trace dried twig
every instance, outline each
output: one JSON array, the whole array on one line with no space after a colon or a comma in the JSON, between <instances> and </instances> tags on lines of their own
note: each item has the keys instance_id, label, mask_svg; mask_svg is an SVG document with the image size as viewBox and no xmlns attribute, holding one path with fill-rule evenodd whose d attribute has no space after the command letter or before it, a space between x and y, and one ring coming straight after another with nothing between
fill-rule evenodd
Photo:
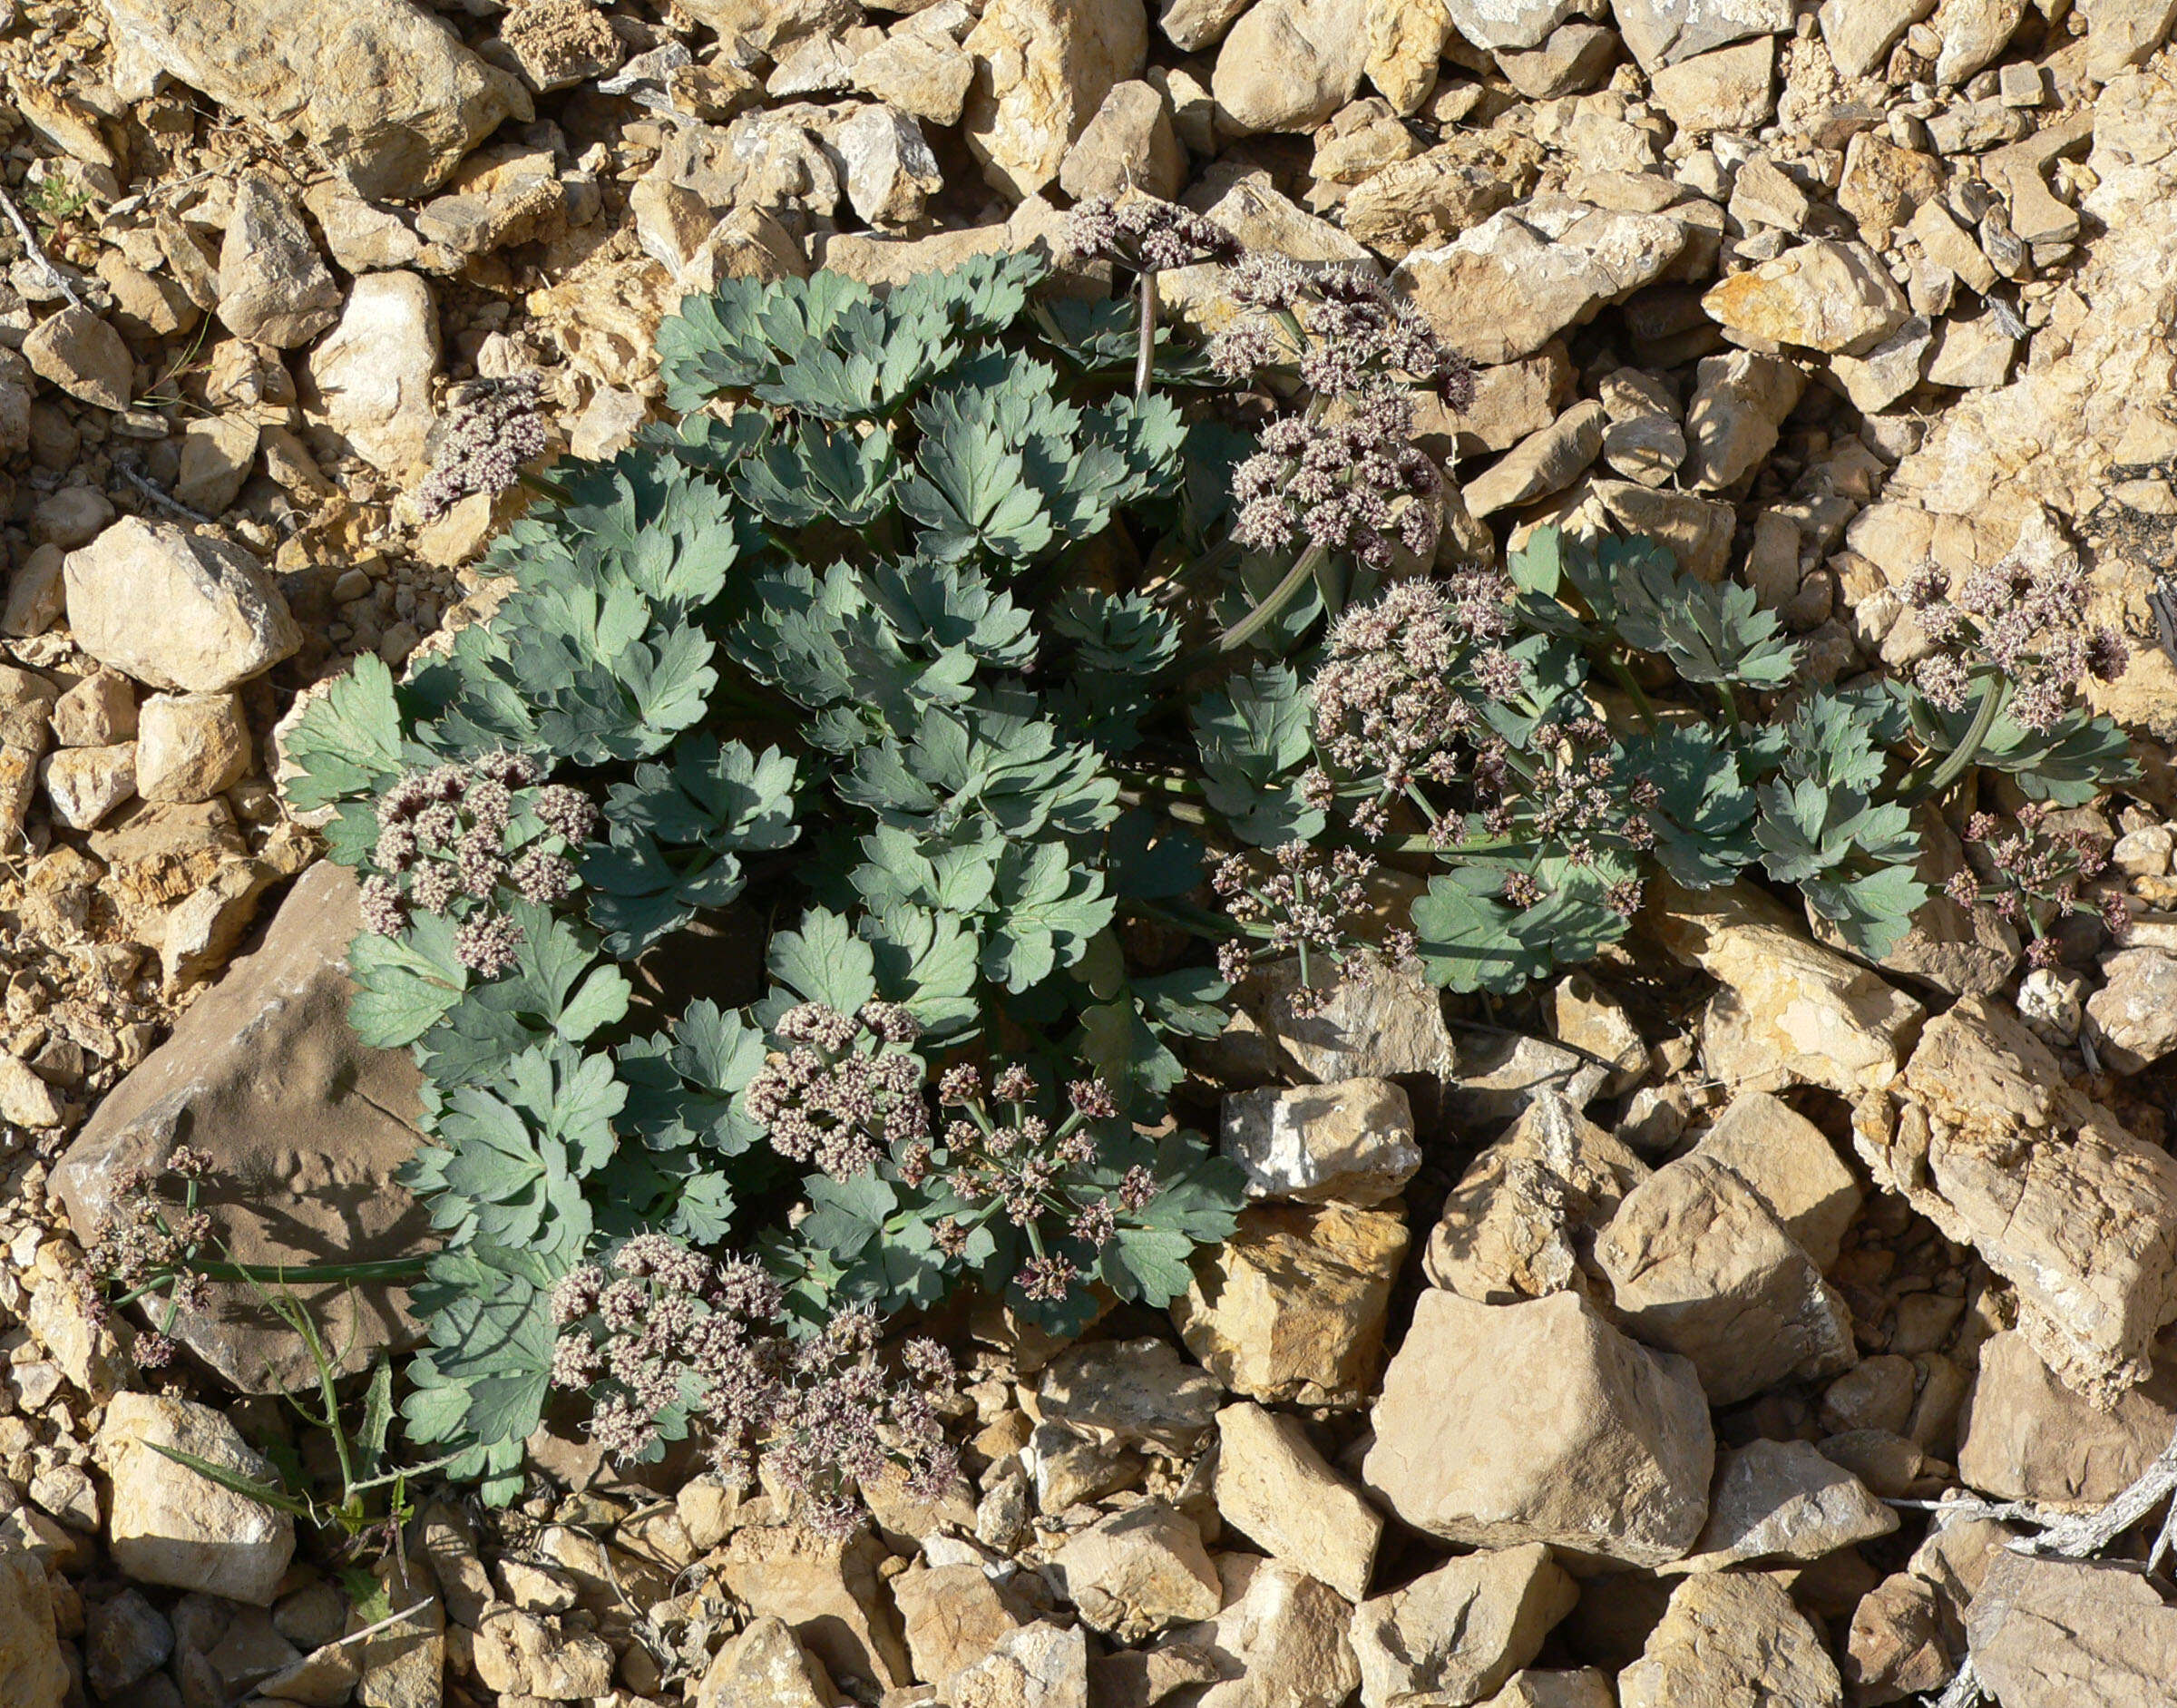
<instances>
[{"instance_id":1,"label":"dried twig","mask_svg":"<svg viewBox=\"0 0 2177 1708\"><path fill-rule=\"evenodd\" d=\"M42 244L15 201L4 186L0 184L0 206L24 241L30 256L39 263L48 280L73 307L82 308L85 307L83 300L60 269L46 254Z\"/></svg>"},{"instance_id":2,"label":"dried twig","mask_svg":"<svg viewBox=\"0 0 2177 1708\"><path fill-rule=\"evenodd\" d=\"M114 464L116 470L130 484L145 496L164 508L200 525L212 525L216 519L188 505L165 492L126 460L117 460Z\"/></svg>"},{"instance_id":3,"label":"dried twig","mask_svg":"<svg viewBox=\"0 0 2177 1708\"><path fill-rule=\"evenodd\" d=\"M2059 1518L2049 1524L2039 1536L2013 1542L2010 1546L2016 1552L2083 1558L2100 1553L2177 1489L2177 1437L2135 1480L2096 1511Z\"/></svg>"}]
</instances>

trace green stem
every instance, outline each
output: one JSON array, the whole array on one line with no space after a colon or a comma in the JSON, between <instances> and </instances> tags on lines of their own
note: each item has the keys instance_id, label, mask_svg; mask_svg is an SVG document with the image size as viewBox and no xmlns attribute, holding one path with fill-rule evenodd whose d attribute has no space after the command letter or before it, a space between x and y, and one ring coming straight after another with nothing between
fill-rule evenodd
<instances>
[{"instance_id":1,"label":"green stem","mask_svg":"<svg viewBox=\"0 0 2177 1708\"><path fill-rule=\"evenodd\" d=\"M1606 664L1615 678L1635 702L1637 713L1645 728L1653 731L1658 727L1655 708L1622 658L1614 650L1606 656Z\"/></svg>"},{"instance_id":2,"label":"green stem","mask_svg":"<svg viewBox=\"0 0 2177 1708\"><path fill-rule=\"evenodd\" d=\"M1147 397L1152 383L1157 311L1157 275L1155 269L1144 268L1139 280L1139 334L1135 378L1135 395L1138 399Z\"/></svg>"},{"instance_id":3,"label":"green stem","mask_svg":"<svg viewBox=\"0 0 2177 1708\"><path fill-rule=\"evenodd\" d=\"M1253 610L1208 644L1181 658L1172 669L1181 676L1220 659L1245 645L1278 616L1309 581L1328 555L1327 548L1319 543L1310 545L1279 582Z\"/></svg>"},{"instance_id":4,"label":"green stem","mask_svg":"<svg viewBox=\"0 0 2177 1708\"><path fill-rule=\"evenodd\" d=\"M235 1264L228 1262L193 1262L189 1268L209 1280L226 1283L313 1284L323 1283L398 1282L421 1278L425 1274L427 1257L413 1257L345 1264L280 1265Z\"/></svg>"},{"instance_id":5,"label":"green stem","mask_svg":"<svg viewBox=\"0 0 2177 1708\"><path fill-rule=\"evenodd\" d=\"M1911 807L1948 788L1977 757L1997 714L2003 692L2003 679L1998 676L1990 676L1985 683L1973 718L1959 744L1925 776L1909 776L1900 786L1899 798L1901 804Z\"/></svg>"},{"instance_id":6,"label":"green stem","mask_svg":"<svg viewBox=\"0 0 2177 1708\"><path fill-rule=\"evenodd\" d=\"M1734 732L1743 727L1736 698L1728 680L1716 683L1728 719Z\"/></svg>"}]
</instances>

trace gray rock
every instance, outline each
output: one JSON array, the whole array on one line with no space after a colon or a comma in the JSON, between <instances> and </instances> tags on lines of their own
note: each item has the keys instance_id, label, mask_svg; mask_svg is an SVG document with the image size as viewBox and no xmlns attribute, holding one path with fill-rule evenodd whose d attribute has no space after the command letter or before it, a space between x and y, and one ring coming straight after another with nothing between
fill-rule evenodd
<instances>
[{"instance_id":1,"label":"gray rock","mask_svg":"<svg viewBox=\"0 0 2177 1708\"><path fill-rule=\"evenodd\" d=\"M1790 0L1614 0L1613 12L1625 44L1645 71L1655 72L1752 36L1789 33L1792 23Z\"/></svg>"},{"instance_id":2,"label":"gray rock","mask_svg":"<svg viewBox=\"0 0 2177 1708\"><path fill-rule=\"evenodd\" d=\"M1459 35L1478 47L1493 51L1536 49L1577 9L1571 0L1450 0L1450 9Z\"/></svg>"},{"instance_id":3,"label":"gray rock","mask_svg":"<svg viewBox=\"0 0 2177 1708\"><path fill-rule=\"evenodd\" d=\"M1221 1112L1220 1149L1245 1170L1249 1198L1277 1197L1310 1202L1335 1199L1365 1206L1395 1196L1420 1166L1409 1099L1401 1088L1388 1079L1370 1078L1291 1088L1266 1088L1226 1097Z\"/></svg>"},{"instance_id":4,"label":"gray rock","mask_svg":"<svg viewBox=\"0 0 2177 1708\"><path fill-rule=\"evenodd\" d=\"M2105 1061L2119 1073L2140 1073L2177 1049L2177 956L2157 948L2123 949L2104 960L2106 983L2085 1000L2087 1027Z\"/></svg>"},{"instance_id":5,"label":"gray rock","mask_svg":"<svg viewBox=\"0 0 2177 1708\"><path fill-rule=\"evenodd\" d=\"M927 199L943 185L938 162L914 118L881 102L860 107L837 129L834 140L846 166L845 192L856 213L871 225L882 228L905 227L920 220Z\"/></svg>"},{"instance_id":6,"label":"gray rock","mask_svg":"<svg viewBox=\"0 0 2177 1708\"><path fill-rule=\"evenodd\" d=\"M463 46L451 26L405 0L344 0L336 7L307 0L243 0L210 10L191 0L109 0L106 8L115 44L279 135L313 142L365 197L406 197L437 187L474 145L510 115L526 121L534 114L516 78L488 64Z\"/></svg>"},{"instance_id":7,"label":"gray rock","mask_svg":"<svg viewBox=\"0 0 2177 1708\"><path fill-rule=\"evenodd\" d=\"M91 1226L109 1208L114 1177L130 1166L155 1167L182 1140L211 1156L215 1175L203 1196L218 1234L243 1263L355 1261L410 1255L422 1247L428 1217L391 1176L420 1142L413 1122L418 1077L405 1052L366 1049L347 1024L347 944L361 923L354 879L337 867L320 864L298 881L262 942L189 1010L171 1038L106 1098L56 1169L54 1184L77 1226ZM270 1392L315 1380L314 1369L292 1332L268 1319L247 1287L215 1284L210 1310L179 1316L175 1334L225 1380L247 1392ZM333 1284L293 1289L350 1371L411 1332L399 1288Z\"/></svg>"},{"instance_id":8,"label":"gray rock","mask_svg":"<svg viewBox=\"0 0 2177 1708\"><path fill-rule=\"evenodd\" d=\"M250 174L236 186L233 210L220 249L219 268L219 311L221 320L239 337L285 349L302 345L333 324L340 313L341 293L317 252L295 206L265 179Z\"/></svg>"},{"instance_id":9,"label":"gray rock","mask_svg":"<svg viewBox=\"0 0 2177 1708\"><path fill-rule=\"evenodd\" d=\"M298 649L303 639L276 586L253 557L240 548L211 536L191 534L171 524L124 517L92 543L67 555L63 568L67 616L77 644L98 661L152 687L204 693L229 688L266 670Z\"/></svg>"}]
</instances>

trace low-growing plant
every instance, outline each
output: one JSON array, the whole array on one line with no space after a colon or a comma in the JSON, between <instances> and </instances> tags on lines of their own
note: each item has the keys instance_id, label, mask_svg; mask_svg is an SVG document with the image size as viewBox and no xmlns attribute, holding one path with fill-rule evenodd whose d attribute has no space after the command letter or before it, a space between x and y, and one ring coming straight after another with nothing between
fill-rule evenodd
<instances>
[{"instance_id":1,"label":"low-growing plant","mask_svg":"<svg viewBox=\"0 0 2177 1708\"><path fill-rule=\"evenodd\" d=\"M1233 1229L1241 1179L1174 1110L1185 1044L1225 1027L1235 982L1291 957L1303 1009L1388 956L1458 991L1510 991L1622 936L1656 873L1696 889L1763 874L1873 956L1888 952L1926 898L1914 812L1982 766L2044 803L2083 801L2123 767L2122 734L2057 702L2108 648L2034 586L1960 590L1928 630L1957 668L1830 688L1803 682L1798 648L1745 588L1695 580L1658 543L1535 532L1498 569L1448 539L1442 473L1415 444L1417 393L1463 407L1471 375L1369 271L1246 255L1196 215L1140 201L1079 210L1072 240L1139 288L1088 301L1031 254L987 257L880 294L833 274L690 297L658 336L670 424L604 464L561 464L489 559L515 586L502 611L397 680L367 656L311 705L288 745L297 807L330 809L334 855L363 870L368 927L352 947L357 1029L423 1064L432 1137L407 1173L445 1240L415 1300L428 1329L404 1410L410 1434L504 1498L553 1383L591 1393L600 1439L638 1458L695 1429L734 1467L761 1462L830 1514L883 1456L937 1465L929 1418L877 1362L878 1324L972 1286L1056 1332L1078 1330L1108 1296L1165 1305L1187 1286L1193 1251ZM641 1030L625 964L669 950L700 922L761 940L766 991L700 988L659 1030ZM1222 329L1195 343L1158 323L1159 275L1187 266ZM510 466L480 426L446 490L492 490ZM1376 899L1380 863L1433 872L1407 920ZM916 1349L907 1384L941 1375ZM812 1440L844 1475L816 1477Z\"/></svg>"}]
</instances>

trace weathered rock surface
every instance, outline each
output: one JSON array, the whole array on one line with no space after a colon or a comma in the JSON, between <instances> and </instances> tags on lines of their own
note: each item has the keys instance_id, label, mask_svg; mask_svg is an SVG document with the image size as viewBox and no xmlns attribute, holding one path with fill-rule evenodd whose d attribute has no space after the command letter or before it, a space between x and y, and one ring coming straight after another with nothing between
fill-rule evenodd
<instances>
[{"instance_id":1,"label":"weathered rock surface","mask_svg":"<svg viewBox=\"0 0 2177 1708\"><path fill-rule=\"evenodd\" d=\"M1465 1704L1491 1696L1517 1672L1533 1662L1550 1629L1576 1603L1579 1592L1570 1576L1551 1560L1547 1547L1531 1544L1457 1558L1392 1592L1361 1603L1354 1610L1351 1640L1360 1669L1362 1708L1402 1708L1406 1704Z\"/></svg>"},{"instance_id":2,"label":"weathered rock surface","mask_svg":"<svg viewBox=\"0 0 2177 1708\"><path fill-rule=\"evenodd\" d=\"M1836 1261L1845 1233L1860 1209L1864 1195L1852 1171L1821 1131L1783 1102L1765 1092L1742 1092L1698 1140L1698 1154L1714 1160L1746 1184L1772 1216L1825 1274Z\"/></svg>"},{"instance_id":3,"label":"weathered rock surface","mask_svg":"<svg viewBox=\"0 0 2177 1708\"><path fill-rule=\"evenodd\" d=\"M1823 239L1810 241L1777 259L1725 279L1702 298L1703 308L1726 330L1766 342L1855 355L1872 347L1906 320L1909 311L1903 296L1874 255L1860 243Z\"/></svg>"},{"instance_id":4,"label":"weathered rock surface","mask_svg":"<svg viewBox=\"0 0 2177 1708\"><path fill-rule=\"evenodd\" d=\"M1996 1499L2025 1499L2055 1506L2104 1503L2144 1471L2177 1433L2177 1345L2166 1334L2159 1343L2155 1374L2104 1410L2068 1389L2050 1371L2023 1333L2012 1330L1994 1335L1980 1350L1977 1375L1959 1420L1958 1475L1967 1485Z\"/></svg>"},{"instance_id":5,"label":"weathered rock surface","mask_svg":"<svg viewBox=\"0 0 2177 1708\"><path fill-rule=\"evenodd\" d=\"M1213 1490L1221 1518L1275 1557L1335 1589L1349 1601L1359 1601L1367 1593L1384 1520L1372 1505L1321 1458L1296 1419L1273 1414L1253 1402L1241 1402L1219 1412L1219 1446Z\"/></svg>"},{"instance_id":6,"label":"weathered rock surface","mask_svg":"<svg viewBox=\"0 0 2177 1708\"><path fill-rule=\"evenodd\" d=\"M1346 1634L1352 1608L1333 1590L1285 1564L1240 1553L1227 1553L1216 1561L1224 1605L1214 1619L1178 1629L1173 1640L1207 1654L1220 1678L1200 1695L1195 1708L1342 1708L1360 1684L1359 1671Z\"/></svg>"},{"instance_id":7,"label":"weathered rock surface","mask_svg":"<svg viewBox=\"0 0 2177 1708\"><path fill-rule=\"evenodd\" d=\"M235 687L298 650L303 638L277 587L251 554L222 540L132 517L118 521L91 543L67 555L63 570L68 620L79 645L99 661L153 688L213 693Z\"/></svg>"},{"instance_id":8,"label":"weathered rock surface","mask_svg":"<svg viewBox=\"0 0 2177 1708\"><path fill-rule=\"evenodd\" d=\"M237 187L233 213L225 233L219 263L219 317L236 336L284 349L302 345L334 323L339 313L342 294L317 250L295 205L260 176L249 175Z\"/></svg>"},{"instance_id":9,"label":"weathered rock surface","mask_svg":"<svg viewBox=\"0 0 2177 1708\"><path fill-rule=\"evenodd\" d=\"M1130 1645L1184 1622L1203 1620L1215 1614L1222 1599L1217 1574L1193 1520L1161 1501L1148 1500L1109 1515L1070 1537L1054 1557L1049 1569L1054 1584L1089 1625Z\"/></svg>"},{"instance_id":10,"label":"weathered rock surface","mask_svg":"<svg viewBox=\"0 0 2177 1708\"><path fill-rule=\"evenodd\" d=\"M1805 1442L1759 1440L1720 1453L1707 1521L1689 1557L1665 1568L1672 1571L1710 1571L1743 1565L1816 1560L1844 1547L1890 1534L1899 1527L1899 1514L1875 1498L1855 1478Z\"/></svg>"},{"instance_id":11,"label":"weathered rock surface","mask_svg":"<svg viewBox=\"0 0 2177 1708\"><path fill-rule=\"evenodd\" d=\"M1146 1446L1175 1458L1191 1454L1213 1428L1225 1398L1217 1382L1200 1369L1186 1363L1167 1340L1147 1339L1079 1342L1059 1352L1043 1373L1036 1394L1039 1415L1089 1440L1112 1447Z\"/></svg>"},{"instance_id":12,"label":"weathered rock surface","mask_svg":"<svg viewBox=\"0 0 2177 1708\"><path fill-rule=\"evenodd\" d=\"M114 1563L139 1582L197 1590L261 1606L269 1606L295 1550L293 1521L286 1515L226 1488L152 1449L155 1442L218 1464L255 1481L271 1480L271 1469L220 1413L191 1401L125 1392L111 1400L94 1443L94 1454L112 1489L107 1536Z\"/></svg>"},{"instance_id":13,"label":"weathered rock surface","mask_svg":"<svg viewBox=\"0 0 2177 1708\"><path fill-rule=\"evenodd\" d=\"M737 1527L713 1559L727 1589L755 1614L781 1619L831 1680L855 1693L874 1693L908 1684L913 1674L896 1610L882 1589L877 1568L890 1555L866 1527L844 1539L819 1536L793 1518L760 1509Z\"/></svg>"},{"instance_id":14,"label":"weathered rock surface","mask_svg":"<svg viewBox=\"0 0 2177 1708\"><path fill-rule=\"evenodd\" d=\"M430 387L441 355L436 302L429 284L417 274L396 270L369 274L356 282L337 326L305 359L301 393L307 415L332 451L350 451L386 473L403 477L423 458L434 417Z\"/></svg>"},{"instance_id":15,"label":"weathered rock surface","mask_svg":"<svg viewBox=\"0 0 2177 1708\"><path fill-rule=\"evenodd\" d=\"M1363 1478L1407 1523L1452 1541L1498 1548L1533 1541L1645 1566L1677 1558L1692 1546L1704 1521L1714 1450L1705 1399L1690 1363L1672 1354L1652 1352L1609 1326L1584 1299L1567 1293L1509 1306L1488 1306L1433 1289L1421 1294L1408 1336L1391 1362L1372 1416L1376 1438L1364 1460ZM1456 1456L1441 1451L1446 1440L1462 1443Z\"/></svg>"},{"instance_id":16,"label":"weathered rock surface","mask_svg":"<svg viewBox=\"0 0 2177 1708\"><path fill-rule=\"evenodd\" d=\"M392 1176L415 1148L418 1073L405 1052L366 1048L347 1024L347 944L362 922L355 882L342 868L320 863L298 881L258 949L239 961L185 1013L171 1037L106 1098L55 1171L54 1185L77 1227L93 1227L109 1207L115 1177L127 1167L157 1168L181 1142L209 1153L217 1174L202 1194L219 1235L244 1263L356 1261L412 1254L427 1237L427 1216ZM315 1380L305 1349L243 1286L217 1283L210 1310L179 1315L174 1333L226 1380L249 1392L268 1393ZM410 1333L401 1291L382 1285L297 1284L292 1290L351 1371Z\"/></svg>"},{"instance_id":17,"label":"weathered rock surface","mask_svg":"<svg viewBox=\"0 0 2177 1708\"><path fill-rule=\"evenodd\" d=\"M1037 192L1057 178L1069 149L1086 128L1115 83L1139 76L1147 52L1147 20L1137 0L994 0L962 44L974 62L973 78L966 95L963 117L967 143L993 186L1017 199Z\"/></svg>"},{"instance_id":18,"label":"weathered rock surface","mask_svg":"<svg viewBox=\"0 0 2177 1708\"><path fill-rule=\"evenodd\" d=\"M1901 1193L1951 1238L1973 1245L1988 1266L2014 1284L2026 1342L2066 1384L2096 1402L2105 1402L2148 1374L2147 1351L2157 1330L2177 1314L2177 1160L2131 1134L2112 1113L2071 1087L2051 1053L2006 1004L1970 996L1928 1025L1901 1078L1896 1099L1867 1098L1855 1112L1855 1145L1878 1183Z\"/></svg>"},{"instance_id":19,"label":"weathered rock surface","mask_svg":"<svg viewBox=\"0 0 2177 1708\"><path fill-rule=\"evenodd\" d=\"M185 0L112 0L106 8L118 43L277 133L310 142L367 197L402 197L436 187L472 148L508 116L531 118L531 103L515 78L489 65L462 45L448 25L405 0L347 0L331 9L287 0L237 0L211 8Z\"/></svg>"},{"instance_id":20,"label":"weathered rock surface","mask_svg":"<svg viewBox=\"0 0 2177 1708\"><path fill-rule=\"evenodd\" d=\"M54 1611L44 1564L34 1554L8 1541L0 1541L0 1699L28 1708L62 1708L71 1682L56 1630Z\"/></svg>"},{"instance_id":21,"label":"weathered rock surface","mask_svg":"<svg viewBox=\"0 0 2177 1708\"><path fill-rule=\"evenodd\" d=\"M838 1699L821 1663L805 1652L789 1625L773 1615L756 1617L716 1654L693 1696L697 1708L835 1708Z\"/></svg>"},{"instance_id":22,"label":"weathered rock surface","mask_svg":"<svg viewBox=\"0 0 2177 1708\"><path fill-rule=\"evenodd\" d=\"M1225 37L1214 69L1211 89L1221 119L1236 133L1272 131L1305 131L1323 122L1355 95L1369 55L1368 7L1360 0L1255 0Z\"/></svg>"},{"instance_id":23,"label":"weathered rock surface","mask_svg":"<svg viewBox=\"0 0 2177 1708\"><path fill-rule=\"evenodd\" d=\"M1843 1700L1841 1680L1821 1638L1774 1577L1722 1572L1689 1577L1673 1595L1664 1618L1649 1636L1640 1659L1619 1674L1620 1708L1694 1708L1737 1700L1762 1703L1765 1708L1838 1708Z\"/></svg>"},{"instance_id":24,"label":"weathered rock surface","mask_svg":"<svg viewBox=\"0 0 2177 1708\"><path fill-rule=\"evenodd\" d=\"M1376 1205L1400 1192L1422 1160L1414 1141L1411 1108L1403 1088L1386 1079L1359 1079L1290 1088L1266 1088L1227 1097L1223 1104L1220 1148L1247 1173L1247 1196L1312 1202L1336 1200L1358 1205Z\"/></svg>"},{"instance_id":25,"label":"weathered rock surface","mask_svg":"<svg viewBox=\"0 0 2177 1708\"><path fill-rule=\"evenodd\" d=\"M2167 1606L2150 1580L2116 1564L2006 1555L1995 1561L1966 1618L1971 1657L1983 1684L2005 1708L2148 1708L2166 1698L2170 1678L2177 1677L2177 1609Z\"/></svg>"}]
</instances>

